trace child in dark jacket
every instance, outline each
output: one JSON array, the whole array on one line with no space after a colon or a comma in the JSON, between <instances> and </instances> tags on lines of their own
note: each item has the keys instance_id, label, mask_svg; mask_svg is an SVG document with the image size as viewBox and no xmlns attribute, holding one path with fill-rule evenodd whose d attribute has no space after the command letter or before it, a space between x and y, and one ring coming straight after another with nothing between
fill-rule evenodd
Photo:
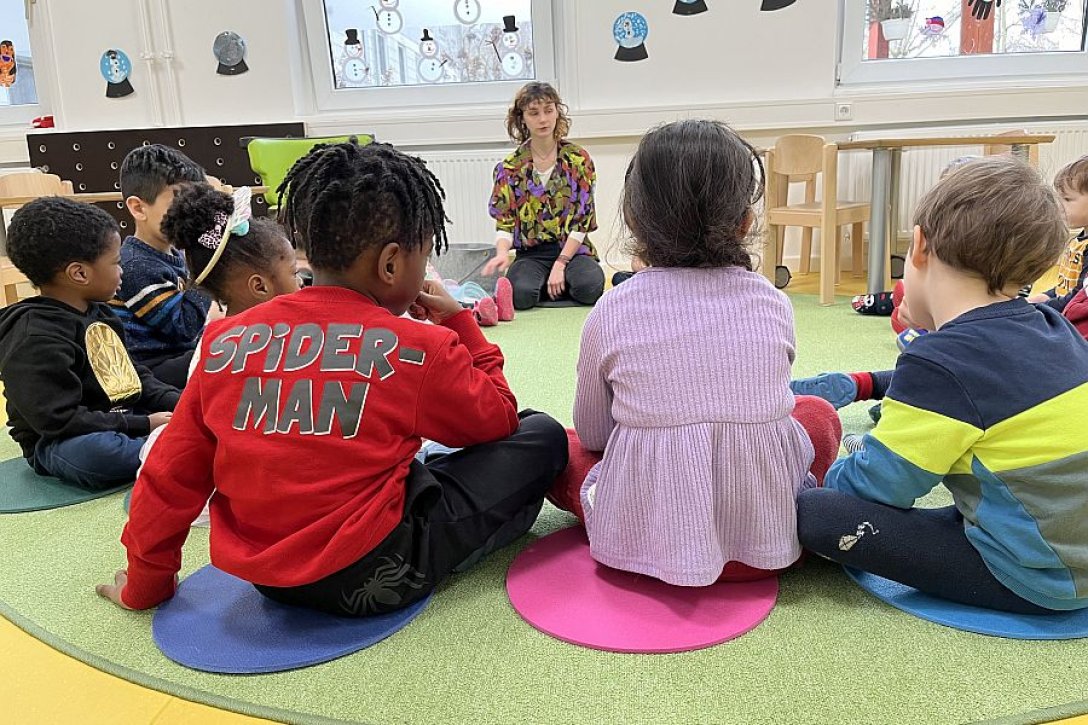
<instances>
[{"instance_id":1,"label":"child in dark jacket","mask_svg":"<svg viewBox=\"0 0 1088 725\"><path fill-rule=\"evenodd\" d=\"M116 221L98 208L54 196L33 201L14 214L8 233L8 253L13 263L40 291L40 295L14 304L0 312L0 378L4 381L11 437L21 445L25 457L38 473L53 476L85 488L102 489L133 480L138 469L140 448L151 430L166 423L179 397L177 390L156 380L146 368L134 364L125 347L123 325L104 302L112 298L121 284L120 239Z\"/></svg>"}]
</instances>

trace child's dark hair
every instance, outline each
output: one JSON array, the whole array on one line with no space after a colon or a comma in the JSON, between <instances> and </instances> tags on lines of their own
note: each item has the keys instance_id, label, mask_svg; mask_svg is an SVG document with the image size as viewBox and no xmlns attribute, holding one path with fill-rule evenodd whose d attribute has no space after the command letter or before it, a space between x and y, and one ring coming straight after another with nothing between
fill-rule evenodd
<instances>
[{"instance_id":1,"label":"child's dark hair","mask_svg":"<svg viewBox=\"0 0 1088 725\"><path fill-rule=\"evenodd\" d=\"M280 220L292 234L298 232L309 261L315 269L345 270L368 248L396 242L409 249L424 248L427 238L434 238L435 254L441 254L448 244L445 226L447 222L443 204L445 194L441 184L422 159L404 154L387 144L373 143L361 146L353 142L318 145L292 166L278 190L281 199Z\"/></svg>"},{"instance_id":2,"label":"child's dark hair","mask_svg":"<svg viewBox=\"0 0 1088 725\"><path fill-rule=\"evenodd\" d=\"M205 170L178 150L159 144L139 146L128 153L122 163L120 173L121 192L124 198L135 196L147 202L153 202L165 188L183 182L204 182L206 178Z\"/></svg>"},{"instance_id":3,"label":"child's dark hair","mask_svg":"<svg viewBox=\"0 0 1088 725\"><path fill-rule=\"evenodd\" d=\"M179 190L161 223L162 234L177 249L184 251L192 280L196 279L207 267L215 251L199 242L200 237L213 229L219 215L229 216L235 210L232 196L217 190L206 184L195 184ZM257 218L250 220L248 234L230 236L221 256L200 285L220 301L225 301L227 285L233 273L239 269L251 269L263 274L272 274L274 262L283 257L286 234L280 226L271 220Z\"/></svg>"},{"instance_id":4,"label":"child's dark hair","mask_svg":"<svg viewBox=\"0 0 1088 725\"><path fill-rule=\"evenodd\" d=\"M117 222L106 212L94 206L60 197L41 197L16 210L8 229L7 254L15 266L37 287L49 283L72 262L94 263L106 252L111 234L120 234Z\"/></svg>"},{"instance_id":5,"label":"child's dark hair","mask_svg":"<svg viewBox=\"0 0 1088 725\"><path fill-rule=\"evenodd\" d=\"M752 259L744 243L751 224L752 207L762 196L765 184L764 167L755 149L725 124L707 120L684 120L655 127L643 137L628 169L621 204L624 222L634 235L624 249L629 255L638 257L653 267L714 267L737 266L752 270Z\"/></svg>"}]
</instances>

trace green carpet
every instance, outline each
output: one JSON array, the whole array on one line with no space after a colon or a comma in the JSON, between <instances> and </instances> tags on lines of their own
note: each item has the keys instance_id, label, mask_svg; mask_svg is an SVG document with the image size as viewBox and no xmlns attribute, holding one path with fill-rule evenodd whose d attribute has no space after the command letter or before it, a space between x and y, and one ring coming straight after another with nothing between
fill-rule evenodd
<instances>
[{"instance_id":1,"label":"green carpet","mask_svg":"<svg viewBox=\"0 0 1088 725\"><path fill-rule=\"evenodd\" d=\"M755 723L960 722L999 718L1032 723L1087 711L1088 675L1088 647L1082 642L1021 642L962 633L912 618L862 593L835 567L819 561L782 577L780 601L766 622L738 640L703 651L679 655L620 655L585 650L548 638L523 623L508 605L502 582L515 550L501 552L440 590L429 608L406 629L372 648L331 663L296 672L238 677L191 672L164 659L150 640L150 613L122 612L94 595L94 584L109 579L124 559L118 538L123 521L121 494L69 508L0 517L0 611L36 636L90 664L159 690L237 711L290 721L313 722L326 718L377 723ZM549 412L569 424L578 336L585 309L528 312L488 333L505 348L508 373L521 404ZM861 369L891 365L896 351L887 320L859 318L845 305L819 309L812 298L797 297L798 375L833 368ZM184 575L207 562L207 530L194 530L185 551ZM532 533L538 536L573 523L572 518L548 506ZM859 405L845 411L848 429L867 428L865 408Z\"/></svg>"}]
</instances>

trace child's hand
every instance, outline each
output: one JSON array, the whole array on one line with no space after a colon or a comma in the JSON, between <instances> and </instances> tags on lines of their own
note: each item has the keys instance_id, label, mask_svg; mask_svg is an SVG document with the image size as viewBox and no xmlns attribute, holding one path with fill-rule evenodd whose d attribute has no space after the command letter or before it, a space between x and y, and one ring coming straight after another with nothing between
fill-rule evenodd
<instances>
[{"instance_id":1,"label":"child's hand","mask_svg":"<svg viewBox=\"0 0 1088 725\"><path fill-rule=\"evenodd\" d=\"M1030 303L1037 304L1046 303L1050 299L1047 295L1042 293L1035 294L1031 295L1026 299Z\"/></svg>"},{"instance_id":2,"label":"child's hand","mask_svg":"<svg viewBox=\"0 0 1088 725\"><path fill-rule=\"evenodd\" d=\"M127 582L127 570L123 569L116 572L113 584L100 584L96 586L96 591L98 595L109 600L121 608L128 610L132 609L122 601L122 592Z\"/></svg>"},{"instance_id":3,"label":"child's hand","mask_svg":"<svg viewBox=\"0 0 1088 725\"><path fill-rule=\"evenodd\" d=\"M172 412L160 412L149 415L150 424L150 428L152 431L167 424L172 419Z\"/></svg>"},{"instance_id":4,"label":"child's hand","mask_svg":"<svg viewBox=\"0 0 1088 725\"><path fill-rule=\"evenodd\" d=\"M421 291L415 302L408 310L410 315L417 320L428 320L434 323L439 324L461 312L463 308L450 294L439 280L425 280Z\"/></svg>"}]
</instances>

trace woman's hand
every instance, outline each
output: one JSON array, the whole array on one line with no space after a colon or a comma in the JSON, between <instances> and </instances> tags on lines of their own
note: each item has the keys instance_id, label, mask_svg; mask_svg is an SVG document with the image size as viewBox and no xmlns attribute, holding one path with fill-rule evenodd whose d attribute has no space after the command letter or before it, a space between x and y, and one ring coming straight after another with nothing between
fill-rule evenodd
<instances>
[{"instance_id":1,"label":"woman's hand","mask_svg":"<svg viewBox=\"0 0 1088 725\"><path fill-rule=\"evenodd\" d=\"M426 280L418 297L408 311L411 316L418 320L428 320L436 324L440 324L446 320L461 312L463 308L450 294L442 283L436 280Z\"/></svg>"},{"instance_id":2,"label":"woman's hand","mask_svg":"<svg viewBox=\"0 0 1088 725\"><path fill-rule=\"evenodd\" d=\"M551 299L556 300L562 295L565 290L565 273L566 265L561 261L557 261L553 266L547 282L548 292Z\"/></svg>"},{"instance_id":3,"label":"woman's hand","mask_svg":"<svg viewBox=\"0 0 1088 725\"><path fill-rule=\"evenodd\" d=\"M482 270L482 274L486 276L491 276L501 272L505 272L510 266L509 252L498 253L483 266Z\"/></svg>"}]
</instances>

